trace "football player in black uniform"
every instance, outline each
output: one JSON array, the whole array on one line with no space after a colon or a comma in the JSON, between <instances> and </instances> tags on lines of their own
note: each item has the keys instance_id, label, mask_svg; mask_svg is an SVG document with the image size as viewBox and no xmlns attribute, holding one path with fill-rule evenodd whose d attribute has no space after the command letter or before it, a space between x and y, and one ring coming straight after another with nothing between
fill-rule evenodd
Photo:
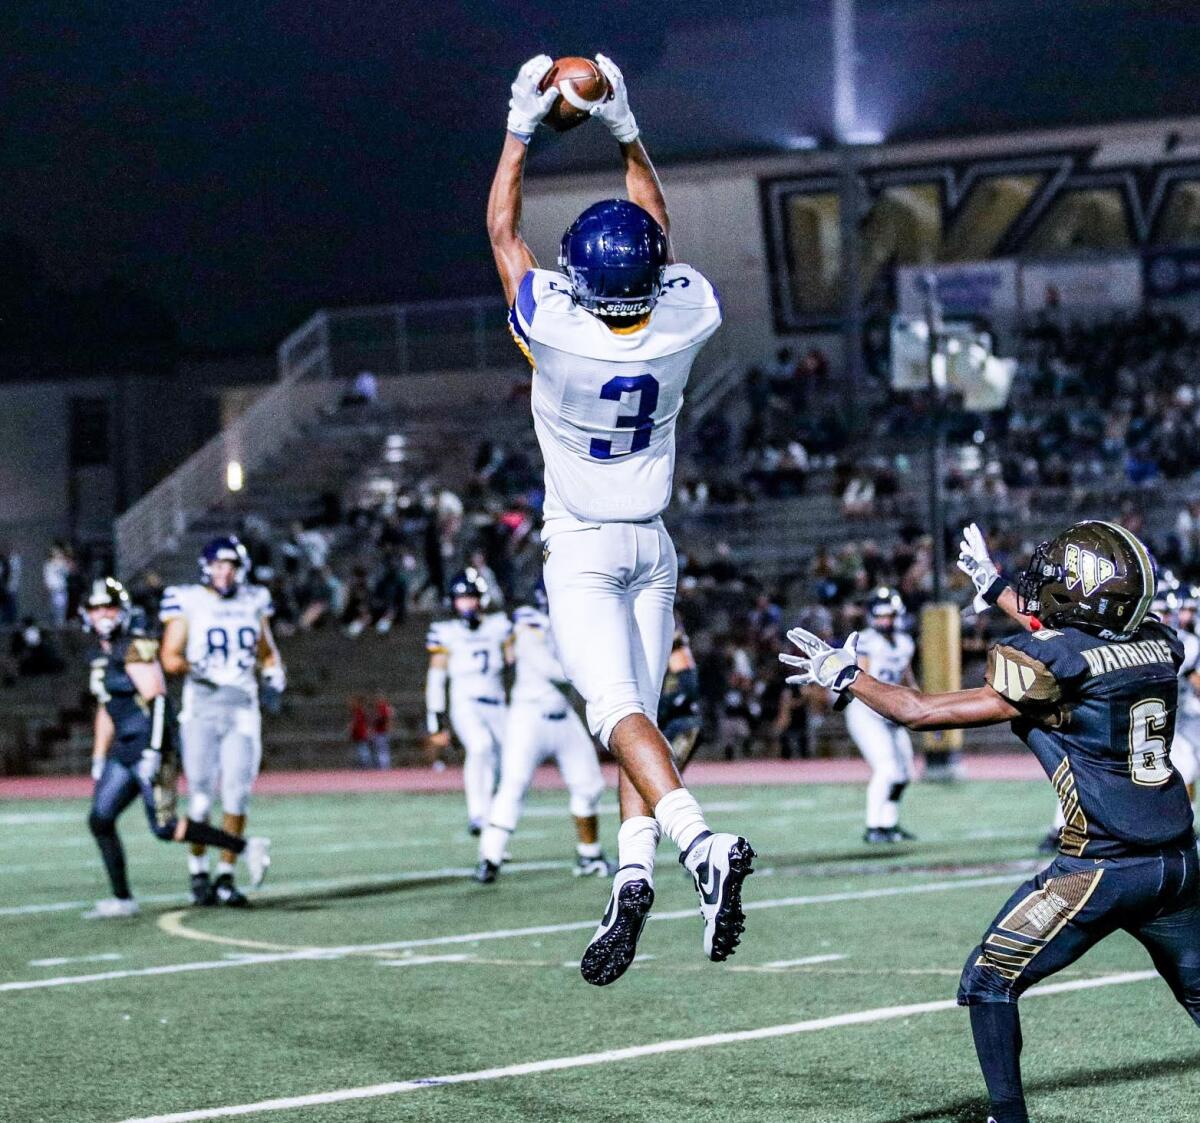
<instances>
[{"instance_id":1,"label":"football player in black uniform","mask_svg":"<svg viewBox=\"0 0 1200 1123\"><path fill-rule=\"evenodd\" d=\"M114 896L98 902L87 918L136 916L139 908L130 891L123 848L115 827L117 818L140 794L153 835L164 841L197 842L224 847L245 855L255 885L261 883L268 862L264 839L240 838L206 824L175 816L175 783L178 771L175 730L155 640L132 631L130 598L122 585L112 578L94 581L82 608L86 628L96 635L99 645L90 660L90 688L97 701L92 769L95 787L88 825L98 844Z\"/></svg>"},{"instance_id":2,"label":"football player in black uniform","mask_svg":"<svg viewBox=\"0 0 1200 1123\"><path fill-rule=\"evenodd\" d=\"M858 699L884 716L915 729L963 728L1010 722L1014 733L1034 752L1055 787L1065 818L1057 859L1013 894L969 956L960 981L958 1002L969 1007L976 1048L990 1097L993 1123L1028 1123L1020 1072L1021 1033L1016 1001L1028 987L1073 963L1094 944L1120 929L1140 940L1180 1004L1200 1024L1200 871L1187 790L1170 759L1183 648L1174 630L1147 616L1156 585L1155 565L1141 540L1115 523L1080 521L1036 550L1016 589L1019 610L1036 625L996 644L989 653L986 686L934 696L877 681L857 667L854 635L837 650L800 628L787 635L805 654L780 658L801 672L788 681L814 682Z\"/></svg>"}]
</instances>

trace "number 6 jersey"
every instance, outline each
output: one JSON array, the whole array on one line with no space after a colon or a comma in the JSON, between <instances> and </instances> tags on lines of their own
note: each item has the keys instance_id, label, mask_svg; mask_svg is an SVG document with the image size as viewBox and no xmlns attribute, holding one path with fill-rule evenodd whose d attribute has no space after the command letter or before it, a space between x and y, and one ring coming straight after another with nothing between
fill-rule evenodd
<instances>
[{"instance_id":1,"label":"number 6 jersey","mask_svg":"<svg viewBox=\"0 0 1200 1123\"><path fill-rule=\"evenodd\" d=\"M1070 627L1019 634L999 642L989 651L987 683L1023 712L1012 723L1013 732L1032 749L1054 786L1067 821L1059 839L1062 852L1076 857L1105 858L1150 853L1175 845L1193 845L1192 812L1185 784L1171 763L1169 749L1174 735L1178 690L1176 674L1184 656L1181 642L1173 630L1154 619L1147 620L1131 639L1120 641Z\"/></svg>"},{"instance_id":2,"label":"number 6 jersey","mask_svg":"<svg viewBox=\"0 0 1200 1123\"><path fill-rule=\"evenodd\" d=\"M231 596L222 596L205 584L166 587L160 607L160 618L165 624L169 619L183 617L187 626L185 656L191 667L184 686L186 710L195 681L225 689L230 693L245 695L245 702L255 702L258 694L257 669L263 621L273 614L270 592L264 587L251 584L239 584Z\"/></svg>"},{"instance_id":3,"label":"number 6 jersey","mask_svg":"<svg viewBox=\"0 0 1200 1123\"><path fill-rule=\"evenodd\" d=\"M546 467L545 519L549 522L569 516L586 523L639 522L658 517L670 501L674 471L675 427L691 368L701 348L721 323L721 307L711 284L692 267L676 263L665 269L662 292L644 327L614 330L575 303L568 278L551 270L532 270L522 279L509 319L515 339L534 366L532 408L536 433Z\"/></svg>"}]
</instances>

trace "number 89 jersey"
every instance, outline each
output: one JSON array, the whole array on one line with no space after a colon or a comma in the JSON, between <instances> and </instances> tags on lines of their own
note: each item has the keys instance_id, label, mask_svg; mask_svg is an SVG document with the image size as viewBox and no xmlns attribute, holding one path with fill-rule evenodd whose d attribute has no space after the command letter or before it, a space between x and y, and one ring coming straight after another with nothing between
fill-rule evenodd
<instances>
[{"instance_id":1,"label":"number 89 jersey","mask_svg":"<svg viewBox=\"0 0 1200 1123\"><path fill-rule=\"evenodd\" d=\"M164 592L160 608L160 619L165 623L174 618L183 618L187 626L185 656L191 666L188 680L199 680L217 687L233 688L253 699L257 698L257 668L263 621L273 614L270 593L265 587L242 583L231 596L222 596L206 585L169 586Z\"/></svg>"},{"instance_id":2,"label":"number 89 jersey","mask_svg":"<svg viewBox=\"0 0 1200 1123\"><path fill-rule=\"evenodd\" d=\"M452 703L473 699L485 699L492 702L504 702L505 645L511 633L511 625L506 615L498 612L481 616L477 627L471 628L463 619L436 621L431 624L426 643L429 654L446 654Z\"/></svg>"},{"instance_id":3,"label":"number 89 jersey","mask_svg":"<svg viewBox=\"0 0 1200 1123\"><path fill-rule=\"evenodd\" d=\"M1176 632L1155 620L1147 620L1131 639L1119 641L1069 627L1017 634L996 644L989 652L987 683L1022 712L1011 727L1035 754L1054 785L1067 822L1059 836L1062 853L1078 857L1105 858L1143 854L1180 845L1193 845L1191 808L1185 784L1171 763L1169 749L1174 735L1178 690L1176 674L1184 654Z\"/></svg>"},{"instance_id":4,"label":"number 89 jersey","mask_svg":"<svg viewBox=\"0 0 1200 1123\"><path fill-rule=\"evenodd\" d=\"M568 278L551 270L531 270L522 280L509 318L514 337L534 367L532 406L536 433L546 467L545 520L570 516L587 523L648 521L668 506L673 484L676 422L691 368L702 346L721 324L721 308L713 286L689 265L675 264L665 269L662 292L644 327L615 331L575 303Z\"/></svg>"}]
</instances>

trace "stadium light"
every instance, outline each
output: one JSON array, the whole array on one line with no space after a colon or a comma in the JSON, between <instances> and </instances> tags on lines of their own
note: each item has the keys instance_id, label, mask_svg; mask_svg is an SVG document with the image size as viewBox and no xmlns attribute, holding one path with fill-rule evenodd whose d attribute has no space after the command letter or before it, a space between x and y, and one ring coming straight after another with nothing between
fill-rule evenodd
<instances>
[{"instance_id":1,"label":"stadium light","mask_svg":"<svg viewBox=\"0 0 1200 1123\"><path fill-rule=\"evenodd\" d=\"M237 492L242 490L244 486L244 471L240 461L232 460L226 464L226 483L227 489L231 492Z\"/></svg>"}]
</instances>

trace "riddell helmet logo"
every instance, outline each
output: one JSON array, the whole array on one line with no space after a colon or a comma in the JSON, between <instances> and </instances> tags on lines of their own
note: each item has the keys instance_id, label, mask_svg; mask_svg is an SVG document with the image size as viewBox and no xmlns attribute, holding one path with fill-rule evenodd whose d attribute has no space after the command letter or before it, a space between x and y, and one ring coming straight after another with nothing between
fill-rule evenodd
<instances>
[{"instance_id":1,"label":"riddell helmet logo","mask_svg":"<svg viewBox=\"0 0 1200 1123\"><path fill-rule=\"evenodd\" d=\"M1116 576L1116 568L1110 560L1098 556L1093 552L1073 544L1067 544L1065 554L1066 586L1071 590L1081 585L1084 597L1089 597L1102 585Z\"/></svg>"}]
</instances>

